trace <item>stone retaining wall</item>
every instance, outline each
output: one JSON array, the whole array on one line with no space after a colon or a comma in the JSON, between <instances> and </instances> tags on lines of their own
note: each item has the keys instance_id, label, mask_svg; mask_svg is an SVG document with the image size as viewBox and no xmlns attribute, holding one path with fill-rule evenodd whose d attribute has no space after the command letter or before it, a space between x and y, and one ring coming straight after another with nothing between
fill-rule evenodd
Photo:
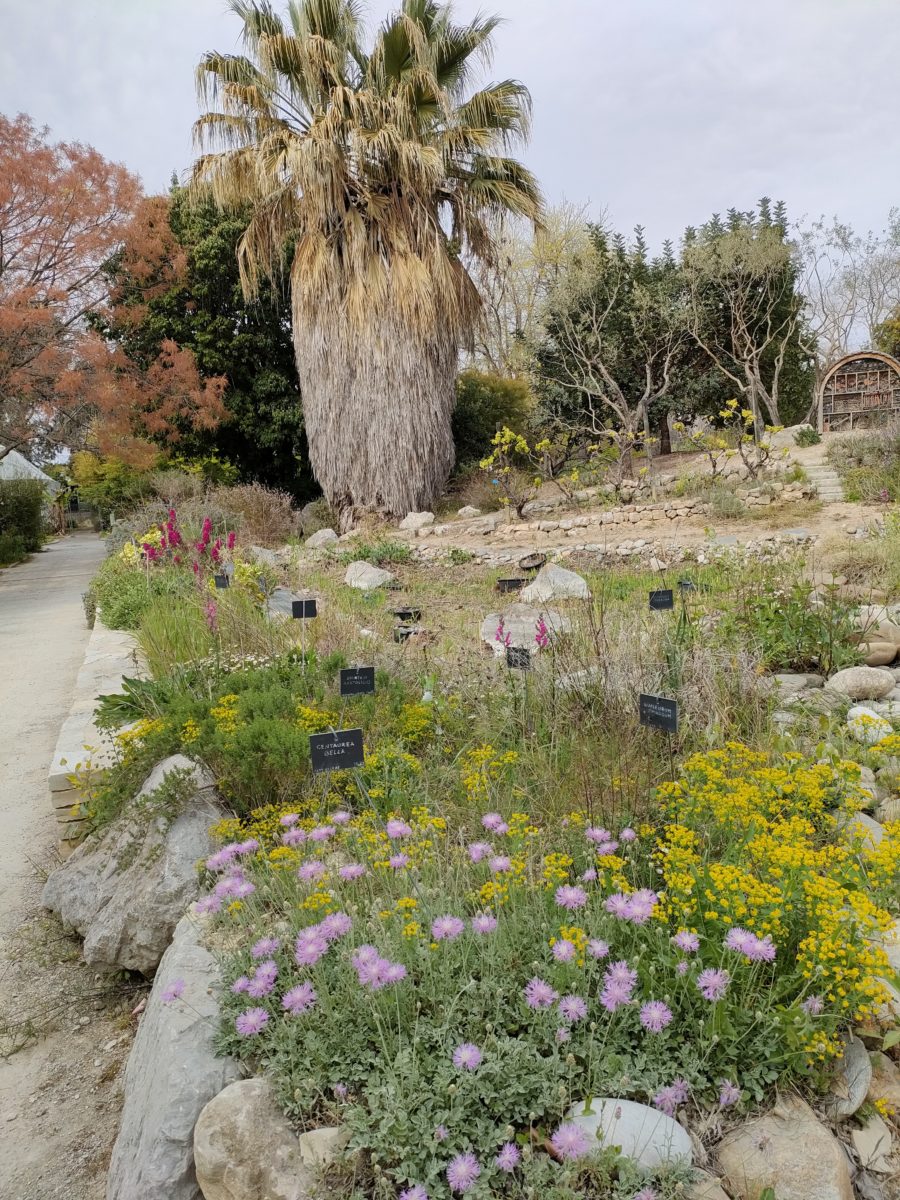
<instances>
[{"instance_id":1,"label":"stone retaining wall","mask_svg":"<svg viewBox=\"0 0 900 1200\"><path fill-rule=\"evenodd\" d=\"M93 720L98 695L120 692L123 677L141 674L134 638L129 632L110 630L103 625L98 615L87 645L84 661L77 676L71 709L61 729L48 774L48 786L51 805L57 819L62 852L68 854L86 824L74 814L82 796L73 783L73 774L88 765L101 766L108 762L111 754Z\"/></svg>"}]
</instances>

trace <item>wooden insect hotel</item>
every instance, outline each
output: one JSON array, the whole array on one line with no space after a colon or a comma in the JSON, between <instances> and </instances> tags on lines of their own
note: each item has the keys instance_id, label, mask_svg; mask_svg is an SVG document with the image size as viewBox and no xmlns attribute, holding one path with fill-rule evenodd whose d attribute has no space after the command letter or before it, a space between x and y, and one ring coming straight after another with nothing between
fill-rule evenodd
<instances>
[{"instance_id":1,"label":"wooden insect hotel","mask_svg":"<svg viewBox=\"0 0 900 1200\"><path fill-rule=\"evenodd\" d=\"M892 418L900 420L900 361L889 355L875 351L862 351L844 356L828 369L820 386L818 411L820 432L850 430L882 423Z\"/></svg>"}]
</instances>

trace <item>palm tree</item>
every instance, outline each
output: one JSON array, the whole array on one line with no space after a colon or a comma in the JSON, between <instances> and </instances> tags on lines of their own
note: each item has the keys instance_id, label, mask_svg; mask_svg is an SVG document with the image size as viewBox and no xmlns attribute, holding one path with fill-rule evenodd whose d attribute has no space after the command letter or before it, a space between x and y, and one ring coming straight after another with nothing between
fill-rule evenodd
<instances>
[{"instance_id":1,"label":"palm tree","mask_svg":"<svg viewBox=\"0 0 900 1200\"><path fill-rule=\"evenodd\" d=\"M344 530L366 509L395 517L430 506L445 483L454 460L450 426L459 349L468 343L480 313L480 299L464 262L491 260L497 223L507 213L538 221L542 198L533 175L505 152L528 135L530 96L524 85L511 79L469 92L475 66L488 57L497 18L479 18L466 26L454 23L450 5L429 0L406 0L378 31L369 54L362 50L360 0L290 0L287 26L265 0L229 0L244 26L244 55L206 54L198 69L198 89L205 112L194 129L200 155L193 171L193 187L227 210L251 205L252 215L238 251L243 287L252 296L262 275L289 270L294 344L312 467Z\"/></svg>"}]
</instances>

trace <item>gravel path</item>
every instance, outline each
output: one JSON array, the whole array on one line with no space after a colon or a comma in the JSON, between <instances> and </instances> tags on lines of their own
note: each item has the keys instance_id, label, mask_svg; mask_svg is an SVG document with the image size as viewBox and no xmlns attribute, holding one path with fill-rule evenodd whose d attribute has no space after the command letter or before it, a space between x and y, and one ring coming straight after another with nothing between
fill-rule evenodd
<instances>
[{"instance_id":1,"label":"gravel path","mask_svg":"<svg viewBox=\"0 0 900 1200\"><path fill-rule=\"evenodd\" d=\"M97 983L78 960L77 946L39 907L42 880L55 863L56 831L47 793L47 772L62 722L67 715L88 637L81 597L105 550L93 533L79 533L54 542L27 563L0 572L0 1052L16 1051L0 1062L0 1199L5 1200L92 1200L102 1194L102 1175L114 1123L114 1084L119 1064L111 1049L104 1055L102 1047L114 1037L125 1051L130 1035L96 1008Z\"/></svg>"}]
</instances>

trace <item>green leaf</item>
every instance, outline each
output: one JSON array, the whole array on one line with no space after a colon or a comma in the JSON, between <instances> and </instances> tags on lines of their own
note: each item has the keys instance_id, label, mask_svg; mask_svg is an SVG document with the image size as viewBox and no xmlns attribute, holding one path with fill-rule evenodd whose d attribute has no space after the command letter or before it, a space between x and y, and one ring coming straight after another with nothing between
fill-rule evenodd
<instances>
[{"instance_id":1,"label":"green leaf","mask_svg":"<svg viewBox=\"0 0 900 1200\"><path fill-rule=\"evenodd\" d=\"M887 1051L900 1043L900 1028L894 1028L885 1034L882 1045L882 1050Z\"/></svg>"}]
</instances>

